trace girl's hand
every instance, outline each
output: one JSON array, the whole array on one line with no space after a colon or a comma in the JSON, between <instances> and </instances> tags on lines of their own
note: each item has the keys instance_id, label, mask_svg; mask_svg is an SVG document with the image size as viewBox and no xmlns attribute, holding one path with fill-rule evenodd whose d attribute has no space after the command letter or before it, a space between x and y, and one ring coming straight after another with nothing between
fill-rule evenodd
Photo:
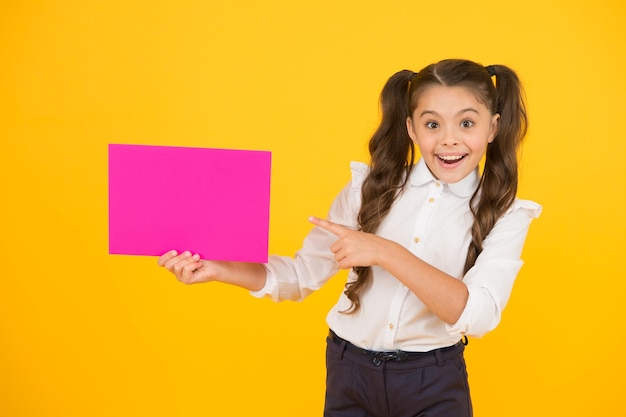
<instances>
[{"instance_id":1,"label":"girl's hand","mask_svg":"<svg viewBox=\"0 0 626 417\"><path fill-rule=\"evenodd\" d=\"M175 251L169 251L160 257L158 261L158 265L163 267L176 276L177 280L185 284L190 284L206 282L214 280L215 272L211 262L207 261L201 260L199 255L195 254L193 255L187 251L179 254Z\"/></svg>"},{"instance_id":2,"label":"girl's hand","mask_svg":"<svg viewBox=\"0 0 626 417\"><path fill-rule=\"evenodd\" d=\"M326 220L310 216L309 221L315 225L324 229L336 235L339 239L331 246L330 250L335 254L335 260L343 270L359 266L367 266L380 265L388 251L393 249L396 244L393 242L373 234L354 230Z\"/></svg>"}]
</instances>

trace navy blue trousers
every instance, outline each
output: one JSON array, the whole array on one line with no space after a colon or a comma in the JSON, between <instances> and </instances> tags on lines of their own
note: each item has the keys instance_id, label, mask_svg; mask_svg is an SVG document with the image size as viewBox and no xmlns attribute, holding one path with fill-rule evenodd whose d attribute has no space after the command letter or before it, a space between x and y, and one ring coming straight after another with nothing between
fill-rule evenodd
<instances>
[{"instance_id":1,"label":"navy blue trousers","mask_svg":"<svg viewBox=\"0 0 626 417\"><path fill-rule=\"evenodd\" d=\"M472 417L472 409L465 362L463 355L464 347L462 343L443 350L437 350L427 355L400 361L393 360L377 361L368 356L348 350L346 341L327 338L327 378L324 417Z\"/></svg>"}]
</instances>

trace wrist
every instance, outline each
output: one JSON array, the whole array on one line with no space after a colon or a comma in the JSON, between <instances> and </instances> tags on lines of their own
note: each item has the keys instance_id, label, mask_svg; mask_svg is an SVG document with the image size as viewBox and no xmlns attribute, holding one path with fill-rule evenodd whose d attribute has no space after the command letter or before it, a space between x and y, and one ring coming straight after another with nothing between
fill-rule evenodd
<instances>
[{"instance_id":1,"label":"wrist","mask_svg":"<svg viewBox=\"0 0 626 417\"><path fill-rule=\"evenodd\" d=\"M402 253L406 251L406 248L399 244L393 241L384 238L380 238L382 243L381 247L376 252L374 260L375 260L374 264L388 270L389 266L397 262L396 259L401 256Z\"/></svg>"}]
</instances>

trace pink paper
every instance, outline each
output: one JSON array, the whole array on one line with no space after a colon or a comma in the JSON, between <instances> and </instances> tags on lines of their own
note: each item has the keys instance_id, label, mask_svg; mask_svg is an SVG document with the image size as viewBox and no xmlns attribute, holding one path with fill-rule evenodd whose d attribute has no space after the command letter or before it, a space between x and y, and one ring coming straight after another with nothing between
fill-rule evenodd
<instances>
[{"instance_id":1,"label":"pink paper","mask_svg":"<svg viewBox=\"0 0 626 417\"><path fill-rule=\"evenodd\" d=\"M199 254L205 259L267 263L268 250L271 152L259 151L109 144L109 254L119 254L159 256L171 249L179 251L187 250Z\"/></svg>"}]
</instances>

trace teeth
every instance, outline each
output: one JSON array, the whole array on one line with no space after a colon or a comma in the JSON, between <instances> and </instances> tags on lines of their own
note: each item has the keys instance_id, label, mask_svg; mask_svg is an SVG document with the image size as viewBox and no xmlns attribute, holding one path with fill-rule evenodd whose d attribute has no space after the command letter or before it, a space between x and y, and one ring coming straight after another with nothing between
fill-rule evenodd
<instances>
[{"instance_id":1,"label":"teeth","mask_svg":"<svg viewBox=\"0 0 626 417\"><path fill-rule=\"evenodd\" d=\"M463 155L455 155L457 156L449 155L439 155L438 157L443 160L448 161L454 161L459 160L463 158Z\"/></svg>"}]
</instances>

